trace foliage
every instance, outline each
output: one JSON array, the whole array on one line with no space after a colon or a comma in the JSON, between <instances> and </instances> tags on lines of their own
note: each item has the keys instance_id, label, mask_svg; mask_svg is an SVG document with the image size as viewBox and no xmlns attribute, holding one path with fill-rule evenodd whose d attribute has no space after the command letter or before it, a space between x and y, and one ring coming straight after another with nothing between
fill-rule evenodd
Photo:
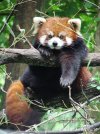
<instances>
[{"instance_id":1,"label":"foliage","mask_svg":"<svg viewBox=\"0 0 100 134\"><path fill-rule=\"evenodd\" d=\"M92 81L90 85L90 87L97 89L95 90L100 90L100 72L99 74L98 70L92 78L91 81Z\"/></svg>"},{"instance_id":2,"label":"foliage","mask_svg":"<svg viewBox=\"0 0 100 134\"><path fill-rule=\"evenodd\" d=\"M45 124L41 125L38 129L40 130L38 131L51 131L49 130L56 131L62 131L60 130L67 131L65 130L69 131L76 130L74 129L80 128L84 126L85 122L81 115L79 113L75 114L75 111L72 111L68 113L66 111L66 114L62 114L66 109L60 108L57 109L49 110L48 111L44 116L42 120L48 120L52 118L53 118L53 119L49 121ZM85 111L80 110L83 114L84 112ZM62 116L58 116L60 113L61 115ZM68 109L67 110L68 112Z\"/></svg>"},{"instance_id":3,"label":"foliage","mask_svg":"<svg viewBox=\"0 0 100 134\"><path fill-rule=\"evenodd\" d=\"M5 66L0 66L0 109L2 109L2 107L3 103L2 103L4 95L3 88L5 81L6 73L5 75L6 69L5 71Z\"/></svg>"},{"instance_id":4,"label":"foliage","mask_svg":"<svg viewBox=\"0 0 100 134\"><path fill-rule=\"evenodd\" d=\"M8 0L7 0L0 2L0 15L1 13L0 17L0 47L8 47L9 45L9 41L8 43L9 39L9 35L10 35L7 25L3 32L1 32L2 29L4 24L5 23L7 18L12 10L13 7L15 3L15 0L10 0L12 1ZM8 26L12 27L14 19L13 15L10 20L7 24Z\"/></svg>"},{"instance_id":5,"label":"foliage","mask_svg":"<svg viewBox=\"0 0 100 134\"><path fill-rule=\"evenodd\" d=\"M4 79L5 79L5 75L4 70L5 72L5 66L0 66L0 87L2 87L2 89L5 82Z\"/></svg>"},{"instance_id":6,"label":"foliage","mask_svg":"<svg viewBox=\"0 0 100 134\"><path fill-rule=\"evenodd\" d=\"M6 21L9 15L12 10L13 7L15 3L15 0L3 0L5 1L0 1L0 47L5 47L3 48L8 47L9 47L9 35L10 37L9 27L12 27L14 19L14 16L11 16L11 17L7 24L6 25L5 29L2 31L4 24ZM5 69L6 70L5 66L0 66L0 109L2 108L3 104L4 94L5 94L3 90L2 91L5 81L6 73Z\"/></svg>"},{"instance_id":7,"label":"foliage","mask_svg":"<svg viewBox=\"0 0 100 134\"><path fill-rule=\"evenodd\" d=\"M42 119L41 123L33 125L31 129L32 130L39 132L44 131L42 132L46 131L44 132L50 131L54 132L61 131L72 131L80 128L84 128L84 130L87 125L94 124L95 122L96 114L92 114L93 113L97 113L99 115L100 115L100 112L99 107L100 109L99 101L96 99L95 99L89 103L87 103L88 105L86 106L85 104L83 108L76 106L75 105L75 109L73 108L68 109L67 107L67 109L63 108L59 108L55 109L51 108L51 109L47 111ZM77 109L78 109L78 111L74 110ZM100 119L100 116L97 117L99 117ZM98 120L99 122L99 119Z\"/></svg>"}]
</instances>

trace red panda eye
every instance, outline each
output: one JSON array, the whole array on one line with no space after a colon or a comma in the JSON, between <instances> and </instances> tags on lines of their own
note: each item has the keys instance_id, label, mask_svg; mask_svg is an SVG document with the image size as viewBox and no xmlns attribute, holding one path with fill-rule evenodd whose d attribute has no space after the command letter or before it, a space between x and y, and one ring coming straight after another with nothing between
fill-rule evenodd
<instances>
[{"instance_id":1,"label":"red panda eye","mask_svg":"<svg viewBox=\"0 0 100 134\"><path fill-rule=\"evenodd\" d=\"M62 35L59 36L60 39L64 39L64 36Z\"/></svg>"},{"instance_id":2,"label":"red panda eye","mask_svg":"<svg viewBox=\"0 0 100 134\"><path fill-rule=\"evenodd\" d=\"M53 36L52 35L48 35L48 37L50 40Z\"/></svg>"}]
</instances>

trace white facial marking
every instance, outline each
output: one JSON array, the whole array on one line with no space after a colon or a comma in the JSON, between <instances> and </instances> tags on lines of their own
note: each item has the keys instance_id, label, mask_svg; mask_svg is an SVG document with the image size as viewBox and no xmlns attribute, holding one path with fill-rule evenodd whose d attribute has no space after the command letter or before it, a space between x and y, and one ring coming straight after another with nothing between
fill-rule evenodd
<instances>
[{"instance_id":1,"label":"white facial marking","mask_svg":"<svg viewBox=\"0 0 100 134\"><path fill-rule=\"evenodd\" d=\"M49 31L48 34L49 35L53 36L55 34L51 31Z\"/></svg>"},{"instance_id":2,"label":"white facial marking","mask_svg":"<svg viewBox=\"0 0 100 134\"><path fill-rule=\"evenodd\" d=\"M72 38L68 37L66 37L66 42L68 47L69 46L71 45L73 41Z\"/></svg>"},{"instance_id":3,"label":"white facial marking","mask_svg":"<svg viewBox=\"0 0 100 134\"><path fill-rule=\"evenodd\" d=\"M61 36L66 36L66 32L63 31L59 33L59 37L60 36L63 35Z\"/></svg>"},{"instance_id":4,"label":"white facial marking","mask_svg":"<svg viewBox=\"0 0 100 134\"><path fill-rule=\"evenodd\" d=\"M55 37L51 38L48 42L48 46L52 49L61 49L64 45L65 42L59 38L58 37ZM53 43L55 43L56 41L57 45L57 46L54 47Z\"/></svg>"},{"instance_id":5,"label":"white facial marking","mask_svg":"<svg viewBox=\"0 0 100 134\"><path fill-rule=\"evenodd\" d=\"M41 44L44 45L45 43L45 42L47 35L44 35L39 38L41 39L39 39Z\"/></svg>"}]
</instances>

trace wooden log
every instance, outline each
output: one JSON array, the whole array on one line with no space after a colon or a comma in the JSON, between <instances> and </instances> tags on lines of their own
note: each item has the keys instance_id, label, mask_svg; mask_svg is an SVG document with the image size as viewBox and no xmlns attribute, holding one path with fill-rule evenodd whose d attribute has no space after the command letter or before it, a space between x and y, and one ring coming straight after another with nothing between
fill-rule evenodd
<instances>
[{"instance_id":1,"label":"wooden log","mask_svg":"<svg viewBox=\"0 0 100 134\"><path fill-rule=\"evenodd\" d=\"M55 63L55 58L53 57L46 60L46 59L44 60L41 56L39 52L39 51L34 48L28 49L17 49L1 48L0 51L0 65L11 63L23 63L37 65L42 66L40 65L45 66L58 66L56 62ZM89 53L87 57L83 62L82 65L85 66L88 64L91 66L100 66L100 53Z\"/></svg>"}]
</instances>

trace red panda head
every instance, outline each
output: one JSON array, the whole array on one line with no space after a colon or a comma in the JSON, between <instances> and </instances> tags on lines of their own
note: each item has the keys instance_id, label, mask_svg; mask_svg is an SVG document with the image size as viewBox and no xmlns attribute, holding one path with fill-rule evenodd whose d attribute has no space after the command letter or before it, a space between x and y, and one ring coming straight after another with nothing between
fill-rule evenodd
<instances>
[{"instance_id":1,"label":"red panda head","mask_svg":"<svg viewBox=\"0 0 100 134\"><path fill-rule=\"evenodd\" d=\"M34 26L34 33L32 34L37 34L37 36L36 37L40 44L43 46L49 47L50 49L54 49L58 50L64 47L68 47L71 46L74 41L80 36L81 20L79 19L60 18L58 17L51 17L46 19L41 17L35 17L33 18Z\"/></svg>"}]
</instances>

